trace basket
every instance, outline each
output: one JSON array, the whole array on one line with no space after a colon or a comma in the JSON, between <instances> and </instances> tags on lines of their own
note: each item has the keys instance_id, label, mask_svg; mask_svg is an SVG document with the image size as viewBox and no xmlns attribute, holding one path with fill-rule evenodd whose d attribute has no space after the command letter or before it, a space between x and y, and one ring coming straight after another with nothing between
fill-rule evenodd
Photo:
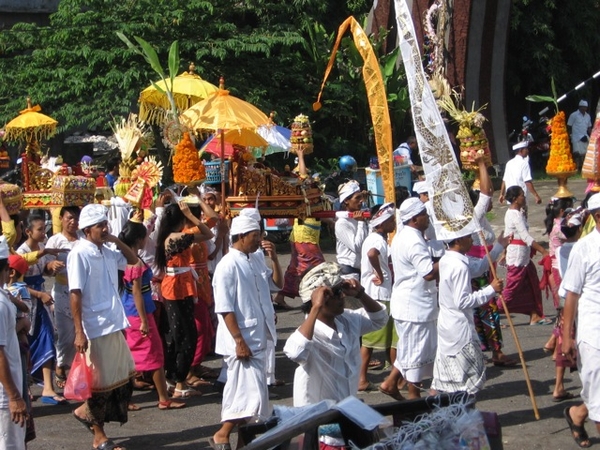
<instances>
[{"instance_id":1,"label":"basket","mask_svg":"<svg viewBox=\"0 0 600 450\"><path fill-rule=\"evenodd\" d=\"M205 184L217 184L221 183L221 161L213 161L211 162L204 162L205 169L206 173L206 177ZM225 160L224 164L225 178L224 182L228 182L229 178L229 166L230 162L229 160Z\"/></svg>"},{"instance_id":2,"label":"basket","mask_svg":"<svg viewBox=\"0 0 600 450\"><path fill-rule=\"evenodd\" d=\"M17 185L6 183L0 183L0 195L2 196L2 200L7 210L9 215L19 214L23 204L23 198L21 189Z\"/></svg>"}]
</instances>

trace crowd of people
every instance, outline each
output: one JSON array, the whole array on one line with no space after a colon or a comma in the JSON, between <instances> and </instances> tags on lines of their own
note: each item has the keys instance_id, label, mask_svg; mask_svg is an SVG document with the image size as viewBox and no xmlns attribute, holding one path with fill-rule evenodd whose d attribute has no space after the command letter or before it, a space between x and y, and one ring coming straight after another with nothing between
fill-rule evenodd
<instances>
[{"instance_id":1,"label":"crowd of people","mask_svg":"<svg viewBox=\"0 0 600 450\"><path fill-rule=\"evenodd\" d=\"M563 387L564 369L580 367L583 405L563 410L574 439L584 448L590 444L583 422L589 416L600 427L600 398L595 386L599 375L598 258L587 249L597 247L600 222L600 194L589 194L581 208L574 209L574 199L553 199L548 206L546 223L550 245L547 251L528 232L526 188L541 202L524 164L528 147L517 145L514 163L508 164L499 200L508 202L504 231L497 238L485 215L492 207L493 188L483 158L479 159L480 187L470 191L481 233L459 232L446 241L437 240L426 179L414 184L414 194L400 191L396 202L373 206L367 219L363 209L365 194L358 182L350 179L339 186L338 193L342 214L335 220L336 262L326 262L319 246L320 220L295 220L291 240L291 262L284 274L274 244L266 239L259 209L245 208L229 222L218 209L220 194L207 184L183 198L168 190L158 197L152 210L140 211L118 201L63 208L59 210L60 231L47 239L43 215L10 216L1 200L0 293L0 448L22 449L36 436L29 387L31 378L43 384L41 402L60 406L70 401L58 392L69 386L71 365L80 353L91 373L91 394L72 414L91 434L94 450L124 449L105 434L105 422L127 422L128 412L140 408L132 402L132 388L155 390L159 410L180 409L214 377L223 383L221 427L208 441L215 450L231 450L231 435L239 425L255 420L266 420L272 414L268 386L276 383L274 368L277 335L274 305L289 309L284 297L301 297L304 320L285 342L284 353L298 365L294 377L293 406L304 406L324 400L339 401L355 393L377 389L367 378L374 350L384 351L391 372L377 388L395 400L416 399L424 393L479 392L485 385L486 350L491 352L490 362L498 366L515 365L517 361L503 353L500 317L504 303L512 313L528 315L530 325L555 325L544 348L556 362L555 402L573 398ZM323 448L344 446L340 430L328 426L317 436ZM544 316L541 294L545 285L553 299L558 320ZM202 364L212 352L222 356L222 369L217 375ZM541 284L530 255L537 251L545 260ZM494 276L497 259L506 266L506 281ZM47 293L44 277L54 277L53 289ZM303 163L300 176L307 175Z\"/></svg>"}]
</instances>

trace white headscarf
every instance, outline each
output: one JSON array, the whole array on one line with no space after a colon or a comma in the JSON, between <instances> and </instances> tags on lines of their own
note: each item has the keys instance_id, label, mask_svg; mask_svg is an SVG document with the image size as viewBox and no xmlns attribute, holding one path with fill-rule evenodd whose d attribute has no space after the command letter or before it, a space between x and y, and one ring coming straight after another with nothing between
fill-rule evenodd
<instances>
[{"instance_id":1,"label":"white headscarf","mask_svg":"<svg viewBox=\"0 0 600 450\"><path fill-rule=\"evenodd\" d=\"M202 184L200 187L200 191L201 195L203 198L208 195L212 195L216 197L214 198L217 198L217 191L213 188L212 187L205 184Z\"/></svg>"},{"instance_id":2,"label":"white headscarf","mask_svg":"<svg viewBox=\"0 0 600 450\"><path fill-rule=\"evenodd\" d=\"M355 193L360 191L360 186L358 182L354 180L351 180L343 184L338 187L338 193L340 204L346 199L350 197Z\"/></svg>"},{"instance_id":3,"label":"white headscarf","mask_svg":"<svg viewBox=\"0 0 600 450\"><path fill-rule=\"evenodd\" d=\"M375 215L371 219L369 224L372 230L373 229L380 225L387 220L395 215L395 207L394 203L390 202L382 205Z\"/></svg>"},{"instance_id":4,"label":"white headscarf","mask_svg":"<svg viewBox=\"0 0 600 450\"><path fill-rule=\"evenodd\" d=\"M104 221L108 221L107 208L100 204L89 204L84 207L81 211L79 218L79 229L82 230L88 227L95 225Z\"/></svg>"},{"instance_id":5,"label":"white headscarf","mask_svg":"<svg viewBox=\"0 0 600 450\"><path fill-rule=\"evenodd\" d=\"M303 303L305 303L311 300L312 292L317 288L323 286L331 287L337 284L343 280L341 276L341 267L336 263L324 262L315 267L305 274L300 283L299 288L299 294Z\"/></svg>"},{"instance_id":6,"label":"white headscarf","mask_svg":"<svg viewBox=\"0 0 600 450\"><path fill-rule=\"evenodd\" d=\"M420 199L413 197L407 199L401 204L399 212L400 212L400 219L402 223L409 221L410 219L424 211L426 207L424 203Z\"/></svg>"},{"instance_id":7,"label":"white headscarf","mask_svg":"<svg viewBox=\"0 0 600 450\"><path fill-rule=\"evenodd\" d=\"M260 226L258 222L250 217L239 215L232 220L230 232L231 236L239 235L253 231L260 231Z\"/></svg>"},{"instance_id":8,"label":"white headscarf","mask_svg":"<svg viewBox=\"0 0 600 450\"><path fill-rule=\"evenodd\" d=\"M249 207L248 208L244 208L240 210L239 216L242 217L246 217L251 219L254 220L260 224L261 220L262 220L260 214L260 213L257 208Z\"/></svg>"},{"instance_id":9,"label":"white headscarf","mask_svg":"<svg viewBox=\"0 0 600 450\"><path fill-rule=\"evenodd\" d=\"M418 194L427 194L428 192L428 185L426 181L419 181L414 183L413 187L413 191L417 193Z\"/></svg>"}]
</instances>

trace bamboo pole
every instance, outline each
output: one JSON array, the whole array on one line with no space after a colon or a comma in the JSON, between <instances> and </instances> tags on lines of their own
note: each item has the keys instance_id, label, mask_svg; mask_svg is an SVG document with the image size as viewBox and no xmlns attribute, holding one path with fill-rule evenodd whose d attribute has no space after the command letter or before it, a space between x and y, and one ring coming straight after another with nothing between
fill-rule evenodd
<instances>
[{"instance_id":1,"label":"bamboo pole","mask_svg":"<svg viewBox=\"0 0 600 450\"><path fill-rule=\"evenodd\" d=\"M528 371L521 346L507 306L501 293L498 294L498 295L502 303L505 315L506 315L518 352L525 378L532 406L536 420L540 420L540 416ZM479 235L485 249L486 255L488 259L490 270L494 278L497 279L497 273L487 246L486 243L485 237L482 230L480 230Z\"/></svg>"}]
</instances>

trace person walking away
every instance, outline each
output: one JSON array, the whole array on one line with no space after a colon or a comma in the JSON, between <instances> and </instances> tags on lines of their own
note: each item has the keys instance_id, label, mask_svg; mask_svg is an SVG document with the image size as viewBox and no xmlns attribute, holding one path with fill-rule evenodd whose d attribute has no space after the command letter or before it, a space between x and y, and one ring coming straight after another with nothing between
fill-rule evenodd
<instances>
[{"instance_id":1,"label":"person walking away","mask_svg":"<svg viewBox=\"0 0 600 450\"><path fill-rule=\"evenodd\" d=\"M591 116L587 113L588 107L588 101L581 99L578 105L578 109L569 115L567 122L567 130L569 134L572 145L572 152L577 164L577 171L581 171L588 145L590 134L591 136L592 125Z\"/></svg>"},{"instance_id":2,"label":"person walking away","mask_svg":"<svg viewBox=\"0 0 600 450\"><path fill-rule=\"evenodd\" d=\"M542 200L535 188L533 184L529 159L528 141L523 141L513 145L512 149L515 154L513 158L506 163L505 169L500 191L499 201L502 205L506 198L506 194L508 189L513 186L518 186L523 190L525 198L525 205L527 205L527 200L528 192L531 192L534 197L537 204L541 204Z\"/></svg>"}]
</instances>

